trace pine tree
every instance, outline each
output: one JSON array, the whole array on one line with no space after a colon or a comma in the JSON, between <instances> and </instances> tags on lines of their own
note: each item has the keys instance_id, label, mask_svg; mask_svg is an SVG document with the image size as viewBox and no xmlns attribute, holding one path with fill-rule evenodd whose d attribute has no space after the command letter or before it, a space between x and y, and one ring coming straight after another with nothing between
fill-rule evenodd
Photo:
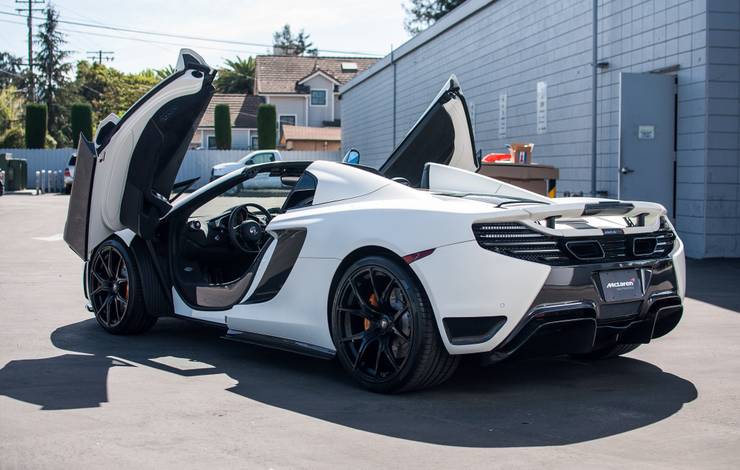
<instances>
[{"instance_id":1,"label":"pine tree","mask_svg":"<svg viewBox=\"0 0 740 470\"><path fill-rule=\"evenodd\" d=\"M405 8L407 15L404 26L409 33L416 34L430 26L442 17L464 2L466 0L411 0L411 8Z\"/></svg>"},{"instance_id":2,"label":"pine tree","mask_svg":"<svg viewBox=\"0 0 740 470\"><path fill-rule=\"evenodd\" d=\"M58 29L58 13L50 4L45 11L45 21L40 25L35 43L40 47L35 58L35 65L39 79L38 98L46 104L48 115L48 132L59 142L68 140L63 131L68 122L65 118L68 114L64 108L59 91L64 87L68 73L71 69L71 64L66 61L70 55L70 51L62 49L66 43L64 36Z\"/></svg>"},{"instance_id":3,"label":"pine tree","mask_svg":"<svg viewBox=\"0 0 740 470\"><path fill-rule=\"evenodd\" d=\"M285 24L282 30L278 31L273 34L273 46L283 55L291 55L300 56L306 54L316 56L318 52L317 48L312 48L313 44L310 40L310 35L305 33L303 29L294 36L292 32L289 24Z\"/></svg>"}]
</instances>

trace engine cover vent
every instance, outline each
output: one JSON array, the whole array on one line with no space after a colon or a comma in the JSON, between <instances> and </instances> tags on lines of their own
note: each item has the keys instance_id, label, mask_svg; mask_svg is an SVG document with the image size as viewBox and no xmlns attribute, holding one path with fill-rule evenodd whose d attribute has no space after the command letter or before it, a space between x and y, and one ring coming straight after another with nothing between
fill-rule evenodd
<instances>
[{"instance_id":1,"label":"engine cover vent","mask_svg":"<svg viewBox=\"0 0 740 470\"><path fill-rule=\"evenodd\" d=\"M489 223L475 223L472 227L476 240L481 247L497 253L529 261L556 266L590 263L605 263L665 257L673 250L675 235L662 219L661 225L658 231L645 234L626 235L619 233L594 237L559 237L542 233L518 222Z\"/></svg>"}]
</instances>

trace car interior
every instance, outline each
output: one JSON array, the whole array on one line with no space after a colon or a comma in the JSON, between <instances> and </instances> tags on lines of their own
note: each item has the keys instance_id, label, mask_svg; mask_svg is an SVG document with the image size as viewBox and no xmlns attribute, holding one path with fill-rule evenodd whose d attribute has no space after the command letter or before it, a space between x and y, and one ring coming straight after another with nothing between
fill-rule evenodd
<instances>
[{"instance_id":1,"label":"car interior","mask_svg":"<svg viewBox=\"0 0 740 470\"><path fill-rule=\"evenodd\" d=\"M275 238L265 230L273 217L288 210L310 206L316 189L316 179L309 171L304 171L299 175L288 175L275 176L263 174L239 175L217 185L217 191L172 221L170 231L173 250L172 263L173 280L178 291L187 303L197 309L222 309L230 307L242 299L248 290L263 258L274 244Z\"/></svg>"}]
</instances>

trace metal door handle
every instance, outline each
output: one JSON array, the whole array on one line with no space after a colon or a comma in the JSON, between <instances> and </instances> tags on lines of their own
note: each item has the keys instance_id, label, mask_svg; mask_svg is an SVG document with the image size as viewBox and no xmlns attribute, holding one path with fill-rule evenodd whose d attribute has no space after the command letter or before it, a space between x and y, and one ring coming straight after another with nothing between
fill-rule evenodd
<instances>
[{"instance_id":1,"label":"metal door handle","mask_svg":"<svg viewBox=\"0 0 740 470\"><path fill-rule=\"evenodd\" d=\"M622 174L626 174L634 172L635 171L627 167L623 167L619 169Z\"/></svg>"}]
</instances>

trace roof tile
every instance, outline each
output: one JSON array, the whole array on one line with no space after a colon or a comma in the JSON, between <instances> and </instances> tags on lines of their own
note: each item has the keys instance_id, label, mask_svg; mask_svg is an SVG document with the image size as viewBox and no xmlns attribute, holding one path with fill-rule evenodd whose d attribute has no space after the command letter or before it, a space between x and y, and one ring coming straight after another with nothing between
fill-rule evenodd
<instances>
[{"instance_id":1,"label":"roof tile","mask_svg":"<svg viewBox=\"0 0 740 470\"><path fill-rule=\"evenodd\" d=\"M296 83L319 69L334 78L341 84L346 83L359 73L365 70L375 63L379 59L360 57L330 57L298 56L281 56L264 55L256 57L256 93L263 94L296 93ZM345 62L357 63L357 71L347 72L342 70L341 64Z\"/></svg>"}]
</instances>

